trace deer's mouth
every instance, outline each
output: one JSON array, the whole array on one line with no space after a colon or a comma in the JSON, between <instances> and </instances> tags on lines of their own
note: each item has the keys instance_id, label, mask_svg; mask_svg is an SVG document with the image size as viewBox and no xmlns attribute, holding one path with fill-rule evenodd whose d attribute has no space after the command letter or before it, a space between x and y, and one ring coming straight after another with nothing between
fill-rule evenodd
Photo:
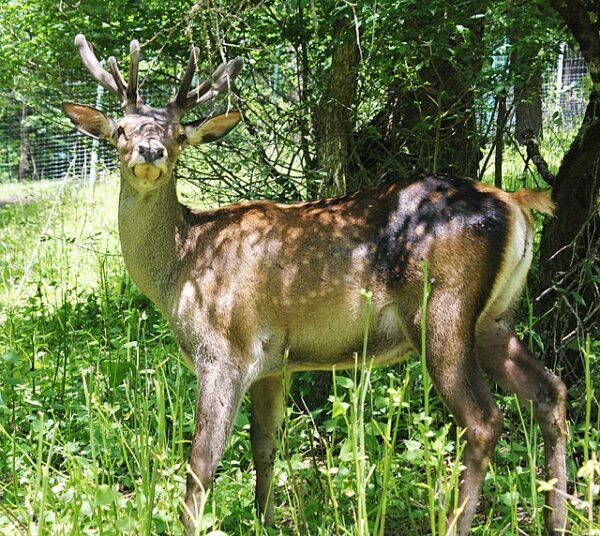
<instances>
[{"instance_id":1,"label":"deer's mouth","mask_svg":"<svg viewBox=\"0 0 600 536\"><path fill-rule=\"evenodd\" d=\"M133 166L133 172L137 179L145 179L149 181L155 181L160 178L162 173L162 169L152 164L137 164Z\"/></svg>"}]
</instances>

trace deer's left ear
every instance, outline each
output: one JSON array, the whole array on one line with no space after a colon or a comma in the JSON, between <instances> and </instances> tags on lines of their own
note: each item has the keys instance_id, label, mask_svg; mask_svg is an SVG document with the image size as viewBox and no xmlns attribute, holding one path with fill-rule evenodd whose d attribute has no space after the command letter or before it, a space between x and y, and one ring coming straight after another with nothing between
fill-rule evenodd
<instances>
[{"instance_id":1,"label":"deer's left ear","mask_svg":"<svg viewBox=\"0 0 600 536\"><path fill-rule=\"evenodd\" d=\"M195 145L207 143L220 139L230 132L238 123L242 117L239 111L230 111L229 113L217 115L208 119L201 119L183 125L188 140L190 144Z\"/></svg>"},{"instance_id":2,"label":"deer's left ear","mask_svg":"<svg viewBox=\"0 0 600 536\"><path fill-rule=\"evenodd\" d=\"M102 112L90 106L69 102L62 102L62 111L67 115L78 130L87 135L96 138L107 139L111 139L116 125L115 121L107 116Z\"/></svg>"}]
</instances>

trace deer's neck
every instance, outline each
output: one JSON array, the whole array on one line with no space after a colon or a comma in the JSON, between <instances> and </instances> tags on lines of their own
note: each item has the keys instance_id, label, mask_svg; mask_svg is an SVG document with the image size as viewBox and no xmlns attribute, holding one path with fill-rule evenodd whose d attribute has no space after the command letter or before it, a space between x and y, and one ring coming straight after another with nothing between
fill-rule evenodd
<instances>
[{"instance_id":1,"label":"deer's neck","mask_svg":"<svg viewBox=\"0 0 600 536\"><path fill-rule=\"evenodd\" d=\"M122 252L129 274L136 285L155 303L162 309L168 306L167 299L167 291L174 277L177 264L179 247L187 231L187 226L184 215L185 208L178 202L174 180L170 180L165 186L154 191L142 194L129 185L127 181L122 178L119 205L119 229Z\"/></svg>"}]
</instances>

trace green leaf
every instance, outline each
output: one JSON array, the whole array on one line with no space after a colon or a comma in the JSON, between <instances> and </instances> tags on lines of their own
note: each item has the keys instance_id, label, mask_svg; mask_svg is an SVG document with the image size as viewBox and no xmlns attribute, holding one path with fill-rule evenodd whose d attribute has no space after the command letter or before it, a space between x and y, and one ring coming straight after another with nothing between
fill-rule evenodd
<instances>
[{"instance_id":1,"label":"green leaf","mask_svg":"<svg viewBox=\"0 0 600 536\"><path fill-rule=\"evenodd\" d=\"M14 364L18 362L18 355L15 351L11 351L4 353L2 356L2 360L8 363Z\"/></svg>"},{"instance_id":2,"label":"green leaf","mask_svg":"<svg viewBox=\"0 0 600 536\"><path fill-rule=\"evenodd\" d=\"M333 406L332 417L336 417L341 415L345 415L350 406L350 404L341 400L337 399L336 399L334 400L333 401Z\"/></svg>"},{"instance_id":3,"label":"green leaf","mask_svg":"<svg viewBox=\"0 0 600 536\"><path fill-rule=\"evenodd\" d=\"M408 451L414 451L421 450L422 446L423 445L419 442L414 440L405 440L404 442L406 447Z\"/></svg>"},{"instance_id":4,"label":"green leaf","mask_svg":"<svg viewBox=\"0 0 600 536\"><path fill-rule=\"evenodd\" d=\"M343 461L348 461L352 460L353 455L353 451L352 442L350 439L345 439L340 449L339 458Z\"/></svg>"},{"instance_id":5,"label":"green leaf","mask_svg":"<svg viewBox=\"0 0 600 536\"><path fill-rule=\"evenodd\" d=\"M336 379L336 383L342 387L346 389L348 389L352 388L354 384L352 379L344 376L337 376Z\"/></svg>"},{"instance_id":6,"label":"green leaf","mask_svg":"<svg viewBox=\"0 0 600 536\"><path fill-rule=\"evenodd\" d=\"M234 422L234 426L237 428L242 428L249 425L250 423L248 416L242 411L239 411L236 416Z\"/></svg>"},{"instance_id":7,"label":"green leaf","mask_svg":"<svg viewBox=\"0 0 600 536\"><path fill-rule=\"evenodd\" d=\"M103 506L111 504L117 500L119 496L118 492L108 485L103 484L99 486L96 490L95 499L95 504L98 506Z\"/></svg>"},{"instance_id":8,"label":"green leaf","mask_svg":"<svg viewBox=\"0 0 600 536\"><path fill-rule=\"evenodd\" d=\"M513 505L518 503L519 496L517 492L515 491L508 491L500 495L500 502L509 507L513 506Z\"/></svg>"}]
</instances>

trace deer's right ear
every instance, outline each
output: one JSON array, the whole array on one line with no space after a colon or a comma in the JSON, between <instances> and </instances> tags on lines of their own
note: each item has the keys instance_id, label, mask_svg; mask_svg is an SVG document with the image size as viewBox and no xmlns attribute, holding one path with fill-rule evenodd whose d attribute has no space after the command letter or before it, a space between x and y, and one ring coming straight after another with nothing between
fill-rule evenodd
<instances>
[{"instance_id":1,"label":"deer's right ear","mask_svg":"<svg viewBox=\"0 0 600 536\"><path fill-rule=\"evenodd\" d=\"M69 102L62 102L62 111L69 117L71 121L78 130L87 135L96 138L107 139L111 139L117 123L112 119L108 117L102 112L90 106Z\"/></svg>"}]
</instances>

